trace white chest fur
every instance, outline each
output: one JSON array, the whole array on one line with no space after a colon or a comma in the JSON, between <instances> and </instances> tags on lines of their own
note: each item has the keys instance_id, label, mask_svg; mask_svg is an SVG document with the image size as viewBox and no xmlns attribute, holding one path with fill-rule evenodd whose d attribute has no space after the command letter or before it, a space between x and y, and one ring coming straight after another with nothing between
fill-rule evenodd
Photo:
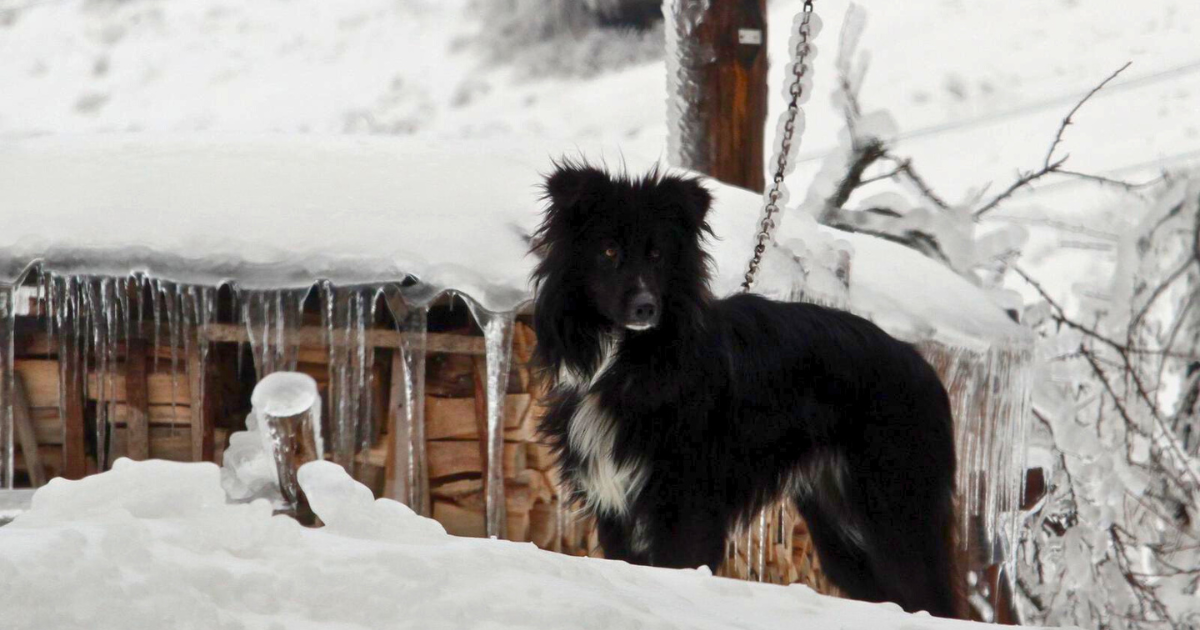
<instances>
[{"instance_id":1,"label":"white chest fur","mask_svg":"<svg viewBox=\"0 0 1200 630\"><path fill-rule=\"evenodd\" d=\"M592 391L595 384L616 358L617 341L605 344L603 360L593 375L560 374L560 384L574 388L582 398L568 424L568 443L571 449L581 457L583 463L576 480L585 495L588 507L598 512L616 515L628 514L629 505L641 489L649 472L646 464L635 462L617 463L615 456L616 424L610 413L602 407L598 394Z\"/></svg>"}]
</instances>

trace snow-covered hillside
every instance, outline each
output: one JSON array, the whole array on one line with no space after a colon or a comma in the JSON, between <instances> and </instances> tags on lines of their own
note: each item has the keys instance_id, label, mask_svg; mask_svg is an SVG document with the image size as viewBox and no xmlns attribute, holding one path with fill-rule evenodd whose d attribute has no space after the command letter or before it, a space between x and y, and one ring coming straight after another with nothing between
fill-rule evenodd
<instances>
[{"instance_id":1,"label":"snow-covered hillside","mask_svg":"<svg viewBox=\"0 0 1200 630\"><path fill-rule=\"evenodd\" d=\"M400 503L377 499L334 464L319 461L301 468L300 481L325 527L307 530L287 516L273 516L267 501L227 505L216 465L118 460L111 471L79 481L55 480L35 494L31 510L0 530L0 624L11 630L142 628L214 629L505 628L713 628L841 628L847 630L963 630L985 626L905 614L892 604L875 605L821 596L802 586L783 587L714 577L707 571L685 571L632 566L621 562L572 557L538 550L533 545L447 536L437 522L417 516Z\"/></svg>"}]
</instances>

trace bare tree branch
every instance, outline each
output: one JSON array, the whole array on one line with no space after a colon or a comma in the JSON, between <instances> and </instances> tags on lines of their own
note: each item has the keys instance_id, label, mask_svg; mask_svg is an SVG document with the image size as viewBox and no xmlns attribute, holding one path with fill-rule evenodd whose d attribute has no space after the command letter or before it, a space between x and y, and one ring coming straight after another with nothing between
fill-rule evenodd
<instances>
[{"instance_id":1,"label":"bare tree branch","mask_svg":"<svg viewBox=\"0 0 1200 630\"><path fill-rule=\"evenodd\" d=\"M1038 170L1025 173L1019 176L1017 180L1006 189L974 213L977 219L992 210L1019 190L1051 173L1060 172L1062 165L1067 161L1069 154L1054 161L1054 153L1057 147L1061 142L1067 127L1073 123L1072 117L1088 100L1129 66L1132 62L1128 62L1086 94L1068 113L1063 119L1047 153L1042 168Z\"/></svg>"},{"instance_id":2,"label":"bare tree branch","mask_svg":"<svg viewBox=\"0 0 1200 630\"><path fill-rule=\"evenodd\" d=\"M1064 118L1061 123L1055 138L1046 156L1043 169L1050 169L1053 155L1056 148L1061 141L1066 128L1073 123L1072 118L1088 100L1131 65L1131 61L1126 63L1086 94L1068 113ZM1066 160L1065 156L1062 161Z\"/></svg>"}]
</instances>

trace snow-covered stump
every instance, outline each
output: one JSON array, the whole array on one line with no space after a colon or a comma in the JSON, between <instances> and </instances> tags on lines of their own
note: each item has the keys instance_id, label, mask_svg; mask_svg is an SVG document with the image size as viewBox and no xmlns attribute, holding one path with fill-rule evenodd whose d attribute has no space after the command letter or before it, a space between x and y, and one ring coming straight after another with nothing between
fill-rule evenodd
<instances>
[{"instance_id":1,"label":"snow-covered stump","mask_svg":"<svg viewBox=\"0 0 1200 630\"><path fill-rule=\"evenodd\" d=\"M270 436L270 445L277 472L280 490L286 505L285 509L305 524L313 523L313 514L297 480L297 471L303 464L324 459L320 412L321 401L315 380L308 375L291 372L275 372L262 379L256 386L252 395L252 407Z\"/></svg>"}]
</instances>

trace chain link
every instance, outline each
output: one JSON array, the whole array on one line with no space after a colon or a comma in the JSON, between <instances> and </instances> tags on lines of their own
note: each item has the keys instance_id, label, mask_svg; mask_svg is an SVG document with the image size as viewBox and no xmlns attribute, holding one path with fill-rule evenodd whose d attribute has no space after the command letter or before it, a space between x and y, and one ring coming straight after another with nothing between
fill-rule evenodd
<instances>
[{"instance_id":1,"label":"chain link","mask_svg":"<svg viewBox=\"0 0 1200 630\"><path fill-rule=\"evenodd\" d=\"M764 216L760 224L753 255L742 286L743 292L749 292L753 284L768 242L775 225L774 217L780 209L778 204L783 194L783 183L794 138L796 120L799 110L799 103L803 90L803 82L807 69L807 58L810 51L810 20L813 10L813 0L806 0L803 9L803 17L799 28L797 45L792 57L797 61L793 65L793 80L788 90L790 96L783 128L780 151L777 158L771 187L767 195L768 200L764 209Z\"/></svg>"}]
</instances>

